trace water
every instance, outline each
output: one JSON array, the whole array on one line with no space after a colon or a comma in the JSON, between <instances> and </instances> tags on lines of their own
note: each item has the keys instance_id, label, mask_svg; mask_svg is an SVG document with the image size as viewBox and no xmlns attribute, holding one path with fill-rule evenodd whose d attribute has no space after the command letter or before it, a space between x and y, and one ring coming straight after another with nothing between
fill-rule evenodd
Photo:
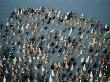
<instances>
[{"instance_id":1,"label":"water","mask_svg":"<svg viewBox=\"0 0 110 82\"><path fill-rule=\"evenodd\" d=\"M88 54L85 53L88 53L88 50L84 50L83 49L83 45L87 46L86 47L86 49L90 41L91 43L93 39L93 33L92 35L89 31L88 38L87 40L81 40L83 41L79 42L79 37L82 36L77 33L80 31L78 31L80 27L78 26L79 27L75 26L78 28L74 28L72 33L71 38L75 38L73 37L76 36L76 40L77 40L79 45L80 44L78 49L79 49L83 50L83 53L82 54L78 53L81 51L76 49L71 49L72 46L71 45L68 47L66 53L67 51L69 52L68 56L69 58L74 57L75 57L76 62L78 67L81 68L82 68L82 64L79 62L82 57L84 57L86 59ZM32 59L32 67L30 68L30 64L28 63L31 63L27 60L29 60L28 55L31 55L31 57L34 57L35 53L34 54L30 51L32 51L33 48L29 49L29 50L31 53L30 54L26 53L25 56L26 54L26 59L25 59L29 69L30 69L30 72L31 76L36 76L36 74L35 72L38 72L38 76L41 70L41 67L38 71L34 70L34 66L39 65L36 63L41 62L42 62L43 66L47 69L48 72L46 77L50 77L49 76L51 72L50 68L51 66L51 62L53 61L60 62L62 63L64 59L63 55L60 56L62 57L58 57L59 54L55 53L51 53L51 48L53 49L55 46L56 45L52 46L49 50L48 57L48 62L50 62L46 64L43 58L42 60L41 58L36 61L37 60ZM42 28L45 27L48 20L46 20L45 25L41 24L37 27L41 30L40 31L35 33L36 39L39 39L34 43L36 44L32 44L32 45L36 45L34 47L39 43L39 44L43 41L44 44L45 42L44 40L41 40L41 35L44 35L45 38L46 36L46 40L48 35L45 35L45 31L46 32L51 30L55 28L55 30L59 33L62 29L63 31L64 25L64 23L62 23L58 25L57 26L56 21L53 25L53 23L50 23L47 30L43 30L41 31ZM18 5L16 5L20 2L19 1L15 1L13 2L9 2L10 4L14 4L14 7L13 8L7 7L7 10L9 10L11 11L9 11L4 11L8 13L6 15L5 13L0 16L4 16L4 17L10 13L11 13L11 12L14 8L25 7L33 7L46 6L47 3L41 2L37 3L33 2L33 6L31 3L27 3L30 1L26 1L25 3ZM33 28L36 26L32 25L30 25L30 26L33 29L28 28L24 29L24 32L22 29L20 36L22 37L21 40L22 44L23 44L24 43L25 31L27 31L30 33L27 36L28 39L31 38L33 38L33 33L31 37L31 34L33 30L34 32ZM57 5L54 5L58 3L48 5L49 8L52 7L56 9L57 8L61 10L66 12L70 10L73 10L73 8L68 6L68 7L66 6L64 10L64 4L60 5L61 3L61 1L57 1L59 2L57 7ZM29 22L32 22L33 22L30 16L28 14L26 18L25 19L24 15L20 15L23 17L18 19L23 19L20 21L23 21L27 20L27 21L22 23L26 24L27 24L28 21L29 23L30 24L32 23ZM8 40L11 39L9 40L17 42L20 40L18 38L18 41L16 41L15 36L17 39L18 34L14 35L14 37L13 37L11 32L9 30L9 36ZM14 33L18 32L18 28L15 27L18 27L16 23L14 23L18 21L20 20L13 20L15 21L10 22L10 25L12 24L11 23L13 23L12 26L13 24L12 28L13 27L16 29L13 31ZM19 46L16 47L15 53L13 52L15 51L12 51L14 55L15 54L18 49L18 53L20 50L20 55L19 56L21 56L21 59L23 54L22 49L23 51L22 45L21 46L19 51ZM56 53L60 49L64 47L62 44L64 44L64 41L61 42L59 41L60 46L59 46L58 50L56 49ZM68 35L70 31L71 30L67 30L65 33L61 33L62 36L68 36ZM48 41L47 42L45 46L43 43L43 47L44 49L42 55L39 55L42 57L44 54L44 50L46 50ZM62 76L63 72L64 72L68 74L70 73L65 71L67 70L64 68L64 71L58 71L62 73L61 74ZM103 42L103 36L100 37L99 37L100 38L96 40L99 41L100 41L101 38ZM24 65L22 62L20 65L20 68L24 67ZM51 38L54 38L54 33L51 33ZM93 67L94 62L87 67ZM54 42L56 41L55 39L51 39L51 42L48 43ZM36 16L36 14L32 17L39 18L39 16ZM9 47L10 50L12 45L10 44L6 46L10 46ZM93 61L97 60L98 56L96 57L95 57ZM25 26L24 24L23 26L21 22L20 25L25 28ZM80 13L81 12L76 9L74 10L78 12ZM70 27L70 21L67 26L68 27ZM85 29L85 32L89 30L88 29L89 28ZM90 31L95 28L91 28L89 29ZM99 34L97 30L98 29L94 30L97 31L98 36L99 36ZM104 48L102 47L106 45L104 45L99 49ZM76 69L73 71L75 74ZM48 2L48 4L53 2L49 1L51 2ZM19 69L17 70L21 71L23 70ZM27 70L25 73L27 74ZM8 27L8 25L7 24L7 29ZM86 77L85 75L87 74L85 74L84 77ZM64 3L66 3L65 0ZM5 30L4 28L6 27L2 28ZM3 43L5 43L4 40ZM28 45L32 46L31 45L31 44ZM10 73L9 73L10 75L12 74ZM7 81L10 82L10 81L11 80ZM34 5L37 4L39 5ZM100 52L101 54L101 49ZM70 4L72 4L71 2ZM3 13L2 11L1 13ZM82 29L84 29L83 27ZM2 31L1 29L0 31ZM30 40L28 40L26 40L28 41ZM18 56L18 54L16 55ZM16 65L18 65L17 63ZM21 72L17 72L19 73ZM21 77L18 73L17 76L18 74ZM26 80L25 82L27 82ZM27 18L28 17L30 18ZM10 26L9 27L12 27ZM8 34L7 35L8 37ZM83 43L85 44L82 44Z\"/></svg>"},{"instance_id":2,"label":"water","mask_svg":"<svg viewBox=\"0 0 110 82\"><path fill-rule=\"evenodd\" d=\"M13 9L17 8L21 7L19 8L33 7L46 6L51 8L60 9L62 11L66 12L72 10L74 10L79 13L80 16L83 12L84 14L85 15L89 17L92 17L96 19L101 20L104 24L108 23L106 24L110 24L109 18L110 16L110 0L0 0L0 22L3 18L4 19L10 14Z\"/></svg>"}]
</instances>

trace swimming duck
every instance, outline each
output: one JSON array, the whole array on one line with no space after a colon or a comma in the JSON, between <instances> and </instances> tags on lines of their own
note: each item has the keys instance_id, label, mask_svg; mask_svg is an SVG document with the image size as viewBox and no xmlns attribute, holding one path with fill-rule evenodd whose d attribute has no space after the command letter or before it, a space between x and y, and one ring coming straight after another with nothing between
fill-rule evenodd
<instances>
[{"instance_id":1,"label":"swimming duck","mask_svg":"<svg viewBox=\"0 0 110 82\"><path fill-rule=\"evenodd\" d=\"M49 82L53 82L53 80L50 74L49 81Z\"/></svg>"}]
</instances>

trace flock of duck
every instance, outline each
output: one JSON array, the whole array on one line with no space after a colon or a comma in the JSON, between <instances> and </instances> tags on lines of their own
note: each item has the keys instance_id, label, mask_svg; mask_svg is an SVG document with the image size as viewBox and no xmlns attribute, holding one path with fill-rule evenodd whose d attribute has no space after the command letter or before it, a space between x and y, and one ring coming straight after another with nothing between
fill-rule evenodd
<instances>
[{"instance_id":1,"label":"flock of duck","mask_svg":"<svg viewBox=\"0 0 110 82\"><path fill-rule=\"evenodd\" d=\"M93 20L93 18L91 18L87 17L82 14L82 16L78 16L74 11L71 11L67 13L64 13L57 9L53 9L45 7L41 7L39 8L20 8L16 9L7 17L6 21L2 22L1 21L0 28L0 82L105 82L110 81L110 26L106 25L104 25L99 21Z\"/></svg>"}]
</instances>

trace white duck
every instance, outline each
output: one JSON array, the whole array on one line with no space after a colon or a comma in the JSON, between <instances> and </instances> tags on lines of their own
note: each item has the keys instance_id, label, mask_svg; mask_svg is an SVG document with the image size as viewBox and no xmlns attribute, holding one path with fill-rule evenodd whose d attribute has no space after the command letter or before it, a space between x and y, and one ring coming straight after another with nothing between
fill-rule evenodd
<instances>
[{"instance_id":1,"label":"white duck","mask_svg":"<svg viewBox=\"0 0 110 82\"><path fill-rule=\"evenodd\" d=\"M3 82L6 82L6 77L4 75Z\"/></svg>"},{"instance_id":2,"label":"white duck","mask_svg":"<svg viewBox=\"0 0 110 82\"><path fill-rule=\"evenodd\" d=\"M93 75L92 71L91 70L90 76L92 79Z\"/></svg>"},{"instance_id":3,"label":"white duck","mask_svg":"<svg viewBox=\"0 0 110 82\"><path fill-rule=\"evenodd\" d=\"M35 58L37 57L33 57L33 60L37 59Z\"/></svg>"},{"instance_id":4,"label":"white duck","mask_svg":"<svg viewBox=\"0 0 110 82\"><path fill-rule=\"evenodd\" d=\"M42 64L42 69L41 67L42 72L42 74L45 70Z\"/></svg>"},{"instance_id":5,"label":"white duck","mask_svg":"<svg viewBox=\"0 0 110 82\"><path fill-rule=\"evenodd\" d=\"M83 69L85 72L86 68L85 64L84 63Z\"/></svg>"},{"instance_id":6,"label":"white duck","mask_svg":"<svg viewBox=\"0 0 110 82\"><path fill-rule=\"evenodd\" d=\"M89 57L90 59L89 55L86 60L86 63L90 62L89 61Z\"/></svg>"},{"instance_id":7,"label":"white duck","mask_svg":"<svg viewBox=\"0 0 110 82\"><path fill-rule=\"evenodd\" d=\"M13 37L15 34L15 32L13 32Z\"/></svg>"},{"instance_id":8,"label":"white duck","mask_svg":"<svg viewBox=\"0 0 110 82\"><path fill-rule=\"evenodd\" d=\"M45 53L42 57L42 59L45 59L46 54Z\"/></svg>"},{"instance_id":9,"label":"white duck","mask_svg":"<svg viewBox=\"0 0 110 82\"><path fill-rule=\"evenodd\" d=\"M60 40L63 41L63 35Z\"/></svg>"},{"instance_id":10,"label":"white duck","mask_svg":"<svg viewBox=\"0 0 110 82\"><path fill-rule=\"evenodd\" d=\"M98 52L97 52L95 56L98 56Z\"/></svg>"},{"instance_id":11,"label":"white duck","mask_svg":"<svg viewBox=\"0 0 110 82\"><path fill-rule=\"evenodd\" d=\"M13 59L14 66L15 65L17 60L16 57Z\"/></svg>"},{"instance_id":12,"label":"white duck","mask_svg":"<svg viewBox=\"0 0 110 82\"><path fill-rule=\"evenodd\" d=\"M94 81L93 80L93 75L91 70L90 77L90 82Z\"/></svg>"},{"instance_id":13,"label":"white duck","mask_svg":"<svg viewBox=\"0 0 110 82\"><path fill-rule=\"evenodd\" d=\"M61 11L59 11L57 15L58 19L59 18Z\"/></svg>"},{"instance_id":14,"label":"white duck","mask_svg":"<svg viewBox=\"0 0 110 82\"><path fill-rule=\"evenodd\" d=\"M72 27L70 30L69 36L70 36L72 32Z\"/></svg>"},{"instance_id":15,"label":"white duck","mask_svg":"<svg viewBox=\"0 0 110 82\"><path fill-rule=\"evenodd\" d=\"M108 26L108 25L106 23L105 28L106 30Z\"/></svg>"},{"instance_id":16,"label":"white duck","mask_svg":"<svg viewBox=\"0 0 110 82\"><path fill-rule=\"evenodd\" d=\"M33 62L32 61L31 57L29 57L29 63Z\"/></svg>"},{"instance_id":17,"label":"white duck","mask_svg":"<svg viewBox=\"0 0 110 82\"><path fill-rule=\"evenodd\" d=\"M83 50L81 50L80 53L81 56L83 51Z\"/></svg>"},{"instance_id":18,"label":"white duck","mask_svg":"<svg viewBox=\"0 0 110 82\"><path fill-rule=\"evenodd\" d=\"M21 30L25 31L24 30L24 27L22 25Z\"/></svg>"},{"instance_id":19,"label":"white duck","mask_svg":"<svg viewBox=\"0 0 110 82\"><path fill-rule=\"evenodd\" d=\"M38 57L37 55L37 60L40 59L39 55Z\"/></svg>"},{"instance_id":20,"label":"white duck","mask_svg":"<svg viewBox=\"0 0 110 82\"><path fill-rule=\"evenodd\" d=\"M67 16L65 16L65 21L67 18Z\"/></svg>"},{"instance_id":21,"label":"white duck","mask_svg":"<svg viewBox=\"0 0 110 82\"><path fill-rule=\"evenodd\" d=\"M6 26L9 26L9 22L8 23L7 21Z\"/></svg>"},{"instance_id":22,"label":"white duck","mask_svg":"<svg viewBox=\"0 0 110 82\"><path fill-rule=\"evenodd\" d=\"M30 79L28 77L28 82L30 82Z\"/></svg>"},{"instance_id":23,"label":"white duck","mask_svg":"<svg viewBox=\"0 0 110 82\"><path fill-rule=\"evenodd\" d=\"M6 60L5 56L4 55L3 60Z\"/></svg>"},{"instance_id":24,"label":"white duck","mask_svg":"<svg viewBox=\"0 0 110 82\"><path fill-rule=\"evenodd\" d=\"M99 78L102 77L102 73L100 69Z\"/></svg>"},{"instance_id":25,"label":"white duck","mask_svg":"<svg viewBox=\"0 0 110 82\"><path fill-rule=\"evenodd\" d=\"M72 63L71 70L72 72L74 68Z\"/></svg>"},{"instance_id":26,"label":"white duck","mask_svg":"<svg viewBox=\"0 0 110 82\"><path fill-rule=\"evenodd\" d=\"M49 43L48 43L47 47L49 50L50 46Z\"/></svg>"},{"instance_id":27,"label":"white duck","mask_svg":"<svg viewBox=\"0 0 110 82\"><path fill-rule=\"evenodd\" d=\"M50 32L54 32L55 28L50 31Z\"/></svg>"},{"instance_id":28,"label":"white duck","mask_svg":"<svg viewBox=\"0 0 110 82\"><path fill-rule=\"evenodd\" d=\"M82 17L84 17L83 12L81 16Z\"/></svg>"},{"instance_id":29,"label":"white duck","mask_svg":"<svg viewBox=\"0 0 110 82\"><path fill-rule=\"evenodd\" d=\"M67 15L69 15L69 12L67 12Z\"/></svg>"},{"instance_id":30,"label":"white duck","mask_svg":"<svg viewBox=\"0 0 110 82\"><path fill-rule=\"evenodd\" d=\"M36 65L34 67L36 71L38 69Z\"/></svg>"},{"instance_id":31,"label":"white duck","mask_svg":"<svg viewBox=\"0 0 110 82\"><path fill-rule=\"evenodd\" d=\"M58 66L60 69L61 65L60 62L58 62Z\"/></svg>"},{"instance_id":32,"label":"white duck","mask_svg":"<svg viewBox=\"0 0 110 82\"><path fill-rule=\"evenodd\" d=\"M85 39L88 39L88 35L87 35Z\"/></svg>"},{"instance_id":33,"label":"white duck","mask_svg":"<svg viewBox=\"0 0 110 82\"><path fill-rule=\"evenodd\" d=\"M80 38L83 39L84 33L83 33Z\"/></svg>"},{"instance_id":34,"label":"white duck","mask_svg":"<svg viewBox=\"0 0 110 82\"><path fill-rule=\"evenodd\" d=\"M9 73L7 67L5 73L8 74Z\"/></svg>"},{"instance_id":35,"label":"white duck","mask_svg":"<svg viewBox=\"0 0 110 82\"><path fill-rule=\"evenodd\" d=\"M39 47L39 56L41 56L41 49Z\"/></svg>"},{"instance_id":36,"label":"white duck","mask_svg":"<svg viewBox=\"0 0 110 82\"><path fill-rule=\"evenodd\" d=\"M93 29L92 28L91 33L93 33Z\"/></svg>"},{"instance_id":37,"label":"white duck","mask_svg":"<svg viewBox=\"0 0 110 82\"><path fill-rule=\"evenodd\" d=\"M55 74L53 70L52 69L51 76L54 77L55 75Z\"/></svg>"},{"instance_id":38,"label":"white duck","mask_svg":"<svg viewBox=\"0 0 110 82\"><path fill-rule=\"evenodd\" d=\"M53 82L53 80L50 74L49 82Z\"/></svg>"},{"instance_id":39,"label":"white duck","mask_svg":"<svg viewBox=\"0 0 110 82\"><path fill-rule=\"evenodd\" d=\"M84 61L84 57L82 58L81 59L81 63L85 62Z\"/></svg>"}]
</instances>

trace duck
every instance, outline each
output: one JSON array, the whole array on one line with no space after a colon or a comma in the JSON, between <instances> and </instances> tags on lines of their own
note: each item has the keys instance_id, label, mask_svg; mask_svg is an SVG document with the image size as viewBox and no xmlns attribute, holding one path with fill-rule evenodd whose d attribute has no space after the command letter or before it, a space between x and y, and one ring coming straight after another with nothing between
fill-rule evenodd
<instances>
[{"instance_id":1,"label":"duck","mask_svg":"<svg viewBox=\"0 0 110 82\"><path fill-rule=\"evenodd\" d=\"M13 32L13 36L15 36L15 32Z\"/></svg>"},{"instance_id":2,"label":"duck","mask_svg":"<svg viewBox=\"0 0 110 82\"><path fill-rule=\"evenodd\" d=\"M84 63L83 70L86 71L86 67Z\"/></svg>"},{"instance_id":3,"label":"duck","mask_svg":"<svg viewBox=\"0 0 110 82\"><path fill-rule=\"evenodd\" d=\"M44 72L45 71L44 66L43 68L43 64L41 68L42 72Z\"/></svg>"},{"instance_id":4,"label":"duck","mask_svg":"<svg viewBox=\"0 0 110 82\"><path fill-rule=\"evenodd\" d=\"M19 62L21 62L22 61L20 55L19 58Z\"/></svg>"},{"instance_id":5,"label":"duck","mask_svg":"<svg viewBox=\"0 0 110 82\"><path fill-rule=\"evenodd\" d=\"M29 76L28 78L28 82L30 82Z\"/></svg>"},{"instance_id":6,"label":"duck","mask_svg":"<svg viewBox=\"0 0 110 82\"><path fill-rule=\"evenodd\" d=\"M53 82L53 80L50 74L49 81L49 82Z\"/></svg>"},{"instance_id":7,"label":"duck","mask_svg":"<svg viewBox=\"0 0 110 82\"><path fill-rule=\"evenodd\" d=\"M92 34L94 30L92 28L91 32Z\"/></svg>"},{"instance_id":8,"label":"duck","mask_svg":"<svg viewBox=\"0 0 110 82\"><path fill-rule=\"evenodd\" d=\"M50 46L48 42L47 48L50 49Z\"/></svg>"},{"instance_id":9,"label":"duck","mask_svg":"<svg viewBox=\"0 0 110 82\"><path fill-rule=\"evenodd\" d=\"M72 72L74 68L72 63L71 70Z\"/></svg>"},{"instance_id":10,"label":"duck","mask_svg":"<svg viewBox=\"0 0 110 82\"><path fill-rule=\"evenodd\" d=\"M36 71L38 69L36 65L34 67Z\"/></svg>"},{"instance_id":11,"label":"duck","mask_svg":"<svg viewBox=\"0 0 110 82\"><path fill-rule=\"evenodd\" d=\"M99 78L103 77L102 76L102 73L100 69Z\"/></svg>"},{"instance_id":12,"label":"duck","mask_svg":"<svg viewBox=\"0 0 110 82\"><path fill-rule=\"evenodd\" d=\"M42 59L45 59L46 54L45 53L42 57Z\"/></svg>"},{"instance_id":13,"label":"duck","mask_svg":"<svg viewBox=\"0 0 110 82\"><path fill-rule=\"evenodd\" d=\"M82 17L84 17L83 12L81 16Z\"/></svg>"},{"instance_id":14,"label":"duck","mask_svg":"<svg viewBox=\"0 0 110 82\"><path fill-rule=\"evenodd\" d=\"M90 77L93 78L93 74L91 70L90 75Z\"/></svg>"},{"instance_id":15,"label":"duck","mask_svg":"<svg viewBox=\"0 0 110 82\"><path fill-rule=\"evenodd\" d=\"M2 62L0 59L0 67L3 67Z\"/></svg>"},{"instance_id":16,"label":"duck","mask_svg":"<svg viewBox=\"0 0 110 82\"><path fill-rule=\"evenodd\" d=\"M84 33L83 33L80 38L83 39L84 35Z\"/></svg>"},{"instance_id":17,"label":"duck","mask_svg":"<svg viewBox=\"0 0 110 82\"><path fill-rule=\"evenodd\" d=\"M69 36L70 36L72 32L72 27L70 30Z\"/></svg>"},{"instance_id":18,"label":"duck","mask_svg":"<svg viewBox=\"0 0 110 82\"><path fill-rule=\"evenodd\" d=\"M37 60L40 59L40 58L37 54Z\"/></svg>"},{"instance_id":19,"label":"duck","mask_svg":"<svg viewBox=\"0 0 110 82\"><path fill-rule=\"evenodd\" d=\"M58 63L58 67L60 68L61 67L61 63L59 61Z\"/></svg>"},{"instance_id":20,"label":"duck","mask_svg":"<svg viewBox=\"0 0 110 82\"><path fill-rule=\"evenodd\" d=\"M3 60L6 60L6 57L4 55Z\"/></svg>"},{"instance_id":21,"label":"duck","mask_svg":"<svg viewBox=\"0 0 110 82\"><path fill-rule=\"evenodd\" d=\"M8 74L9 73L7 68L6 67L5 73Z\"/></svg>"},{"instance_id":22,"label":"duck","mask_svg":"<svg viewBox=\"0 0 110 82\"><path fill-rule=\"evenodd\" d=\"M6 82L6 77L4 75L3 82Z\"/></svg>"},{"instance_id":23,"label":"duck","mask_svg":"<svg viewBox=\"0 0 110 82\"><path fill-rule=\"evenodd\" d=\"M17 60L16 57L13 59L14 66L15 65Z\"/></svg>"},{"instance_id":24,"label":"duck","mask_svg":"<svg viewBox=\"0 0 110 82\"><path fill-rule=\"evenodd\" d=\"M83 51L83 50L81 50L80 53L81 56Z\"/></svg>"},{"instance_id":25,"label":"duck","mask_svg":"<svg viewBox=\"0 0 110 82\"><path fill-rule=\"evenodd\" d=\"M108 25L106 23L105 28L106 30L108 26Z\"/></svg>"},{"instance_id":26,"label":"duck","mask_svg":"<svg viewBox=\"0 0 110 82\"><path fill-rule=\"evenodd\" d=\"M22 25L21 30L24 31L24 26L23 27Z\"/></svg>"},{"instance_id":27,"label":"duck","mask_svg":"<svg viewBox=\"0 0 110 82\"><path fill-rule=\"evenodd\" d=\"M39 56L41 56L41 49L39 47Z\"/></svg>"},{"instance_id":28,"label":"duck","mask_svg":"<svg viewBox=\"0 0 110 82\"><path fill-rule=\"evenodd\" d=\"M52 69L51 74L51 76L54 77L55 75L54 71Z\"/></svg>"},{"instance_id":29,"label":"duck","mask_svg":"<svg viewBox=\"0 0 110 82\"><path fill-rule=\"evenodd\" d=\"M86 63L88 63L90 58L89 55L86 60Z\"/></svg>"},{"instance_id":30,"label":"duck","mask_svg":"<svg viewBox=\"0 0 110 82\"><path fill-rule=\"evenodd\" d=\"M54 32L55 28L50 31L50 32Z\"/></svg>"},{"instance_id":31,"label":"duck","mask_svg":"<svg viewBox=\"0 0 110 82\"><path fill-rule=\"evenodd\" d=\"M93 82L93 74L91 70L90 77L90 82Z\"/></svg>"},{"instance_id":32,"label":"duck","mask_svg":"<svg viewBox=\"0 0 110 82\"><path fill-rule=\"evenodd\" d=\"M36 57L33 57L33 60L36 60Z\"/></svg>"},{"instance_id":33,"label":"duck","mask_svg":"<svg viewBox=\"0 0 110 82\"><path fill-rule=\"evenodd\" d=\"M97 52L95 56L98 56L98 52Z\"/></svg>"},{"instance_id":34,"label":"duck","mask_svg":"<svg viewBox=\"0 0 110 82\"><path fill-rule=\"evenodd\" d=\"M94 37L93 39L93 43L96 43L96 39Z\"/></svg>"},{"instance_id":35,"label":"duck","mask_svg":"<svg viewBox=\"0 0 110 82\"><path fill-rule=\"evenodd\" d=\"M84 57L81 58L81 63L85 62L84 61Z\"/></svg>"},{"instance_id":36,"label":"duck","mask_svg":"<svg viewBox=\"0 0 110 82\"><path fill-rule=\"evenodd\" d=\"M31 57L29 57L29 63L33 62L32 61Z\"/></svg>"},{"instance_id":37,"label":"duck","mask_svg":"<svg viewBox=\"0 0 110 82\"><path fill-rule=\"evenodd\" d=\"M65 16L65 20L67 20L67 16Z\"/></svg>"},{"instance_id":38,"label":"duck","mask_svg":"<svg viewBox=\"0 0 110 82\"><path fill-rule=\"evenodd\" d=\"M63 41L63 35L60 40Z\"/></svg>"},{"instance_id":39,"label":"duck","mask_svg":"<svg viewBox=\"0 0 110 82\"><path fill-rule=\"evenodd\" d=\"M7 21L6 26L9 26L9 22L8 23Z\"/></svg>"},{"instance_id":40,"label":"duck","mask_svg":"<svg viewBox=\"0 0 110 82\"><path fill-rule=\"evenodd\" d=\"M61 10L60 12L60 9L57 15L58 19L60 16Z\"/></svg>"}]
</instances>

